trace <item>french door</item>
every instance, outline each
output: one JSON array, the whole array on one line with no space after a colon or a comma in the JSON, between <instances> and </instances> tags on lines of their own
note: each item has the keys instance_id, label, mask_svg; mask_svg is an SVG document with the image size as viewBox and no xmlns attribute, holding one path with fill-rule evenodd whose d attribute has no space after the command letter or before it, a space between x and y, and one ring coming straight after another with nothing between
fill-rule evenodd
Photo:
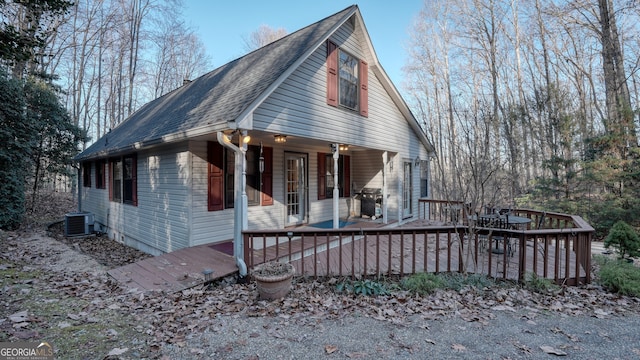
<instances>
[{"instance_id":1,"label":"french door","mask_svg":"<svg viewBox=\"0 0 640 360\"><path fill-rule=\"evenodd\" d=\"M306 197L307 161L307 154L285 153L285 188L286 210L286 225L298 225L306 222L307 196Z\"/></svg>"}]
</instances>

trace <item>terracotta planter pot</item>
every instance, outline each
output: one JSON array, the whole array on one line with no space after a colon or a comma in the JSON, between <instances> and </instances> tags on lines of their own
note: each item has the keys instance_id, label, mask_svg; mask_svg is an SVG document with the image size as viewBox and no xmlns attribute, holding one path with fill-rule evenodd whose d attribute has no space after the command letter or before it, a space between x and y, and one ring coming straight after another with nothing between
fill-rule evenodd
<instances>
[{"instance_id":1,"label":"terracotta planter pot","mask_svg":"<svg viewBox=\"0 0 640 360\"><path fill-rule=\"evenodd\" d=\"M294 276L295 271L294 267L289 263L278 264L285 273L270 273L269 269L273 267L273 263L268 263L256 267L252 273L253 277L256 281L259 298L265 300L272 300L279 299L287 295L291 289L293 274Z\"/></svg>"}]
</instances>

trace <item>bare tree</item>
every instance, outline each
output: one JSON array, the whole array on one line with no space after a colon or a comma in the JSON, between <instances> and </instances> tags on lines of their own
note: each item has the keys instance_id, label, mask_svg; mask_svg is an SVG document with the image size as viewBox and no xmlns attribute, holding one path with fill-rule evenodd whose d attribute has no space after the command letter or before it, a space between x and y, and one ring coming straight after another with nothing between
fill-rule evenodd
<instances>
[{"instance_id":1,"label":"bare tree","mask_svg":"<svg viewBox=\"0 0 640 360\"><path fill-rule=\"evenodd\" d=\"M260 25L258 29L254 31L247 37L243 39L245 43L245 50L249 52L257 49L275 41L287 35L287 31L283 28L273 28L264 24Z\"/></svg>"}]
</instances>

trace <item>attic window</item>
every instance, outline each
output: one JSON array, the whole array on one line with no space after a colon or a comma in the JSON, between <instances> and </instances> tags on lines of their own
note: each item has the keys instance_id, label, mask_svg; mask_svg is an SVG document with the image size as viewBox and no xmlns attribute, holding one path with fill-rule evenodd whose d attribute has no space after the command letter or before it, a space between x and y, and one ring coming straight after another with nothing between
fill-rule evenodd
<instances>
[{"instance_id":1,"label":"attic window","mask_svg":"<svg viewBox=\"0 0 640 360\"><path fill-rule=\"evenodd\" d=\"M368 64L340 48L333 42L327 40L327 103L332 106L345 108L350 110L357 111L363 116L368 116Z\"/></svg>"}]
</instances>

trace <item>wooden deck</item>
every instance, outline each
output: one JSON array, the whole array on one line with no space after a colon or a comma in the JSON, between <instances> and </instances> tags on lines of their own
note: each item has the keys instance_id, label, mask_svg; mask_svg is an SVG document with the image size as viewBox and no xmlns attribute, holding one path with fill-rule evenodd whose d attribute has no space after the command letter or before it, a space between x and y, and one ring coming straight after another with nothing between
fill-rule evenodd
<instances>
[{"instance_id":1,"label":"wooden deck","mask_svg":"<svg viewBox=\"0 0 640 360\"><path fill-rule=\"evenodd\" d=\"M487 275L491 277L513 280L518 280L520 255L515 244L513 254L496 253L495 248L479 244L477 253L474 241L466 241L467 247L460 249L460 240L455 236L438 238L434 235L429 235L427 240L423 234L417 234L409 239L396 235L389 238L379 238L367 236L346 237L334 239L328 252L325 246L314 247L313 239L308 239L302 244L298 241L279 245L281 249L277 252L275 246L268 247L265 252L259 250L254 252L254 264L272 260L289 261L296 269L296 274L311 277L338 276L387 276L404 275L420 272L456 272L466 268L467 272ZM527 249L524 255L528 270L541 274L554 274L558 278L563 278L568 271L576 268L575 255L571 250L566 257L563 243L546 248L547 256L542 256L542 246L527 241ZM580 270L580 277L585 276L585 272ZM426 252L423 244L427 244Z\"/></svg>"},{"instance_id":2,"label":"wooden deck","mask_svg":"<svg viewBox=\"0 0 640 360\"><path fill-rule=\"evenodd\" d=\"M203 269L209 269L213 271L213 279L219 279L238 272L233 255L233 248L232 241L222 243L201 245L180 250L146 259L108 271L108 274L122 284L130 288L136 288L143 291L160 290L158 291L174 292L201 285L204 283ZM347 225L347 227L363 227L367 228L381 226L380 221L362 221L355 224ZM277 257L279 249L272 245L268 250L270 259ZM313 225L295 227L299 229L306 229L313 228ZM289 249L279 251L288 253Z\"/></svg>"},{"instance_id":3,"label":"wooden deck","mask_svg":"<svg viewBox=\"0 0 640 360\"><path fill-rule=\"evenodd\" d=\"M234 257L228 254L228 246L224 244L208 244L177 250L173 252L142 260L132 264L107 271L116 280L130 288L136 288L143 291L156 290L171 292L179 291L203 284L204 280L203 270L212 269L214 279L222 278L238 271Z\"/></svg>"},{"instance_id":4,"label":"wooden deck","mask_svg":"<svg viewBox=\"0 0 640 360\"><path fill-rule=\"evenodd\" d=\"M590 282L589 262L591 255L590 232L583 234L575 229L565 229L526 231L494 230L512 238L514 253L504 253L507 249L502 241L503 253L495 253L491 237L485 242L479 241L480 235L491 236L487 229L471 234L465 232L465 227L453 226L430 226L428 221L418 221L409 224L386 227L377 222L358 223L336 230L323 230L309 226L289 229L245 232L245 260L249 268L269 260L288 261L294 265L297 275L317 277L328 276L393 276L424 272L465 272L483 274L500 279L523 280L528 272L569 285ZM173 292L204 284L203 269L212 269L214 279L234 274L237 270L230 243L203 245L179 250L108 271L110 275L126 286L143 290L159 290Z\"/></svg>"},{"instance_id":5,"label":"wooden deck","mask_svg":"<svg viewBox=\"0 0 640 360\"><path fill-rule=\"evenodd\" d=\"M471 228L465 225L435 225L426 219L398 226L375 228L355 227L333 230L302 229L298 231L245 231L245 261L250 268L266 261L285 261L293 264L298 275L309 277L342 276L357 278L364 276L399 276L422 272L465 272L481 274L496 278L523 281L532 273L562 284L573 285L590 282L590 263L591 253L590 228L583 232L581 228L530 230ZM496 238L508 237L511 247L507 247L503 241L497 241L502 251L495 251Z\"/></svg>"}]
</instances>

